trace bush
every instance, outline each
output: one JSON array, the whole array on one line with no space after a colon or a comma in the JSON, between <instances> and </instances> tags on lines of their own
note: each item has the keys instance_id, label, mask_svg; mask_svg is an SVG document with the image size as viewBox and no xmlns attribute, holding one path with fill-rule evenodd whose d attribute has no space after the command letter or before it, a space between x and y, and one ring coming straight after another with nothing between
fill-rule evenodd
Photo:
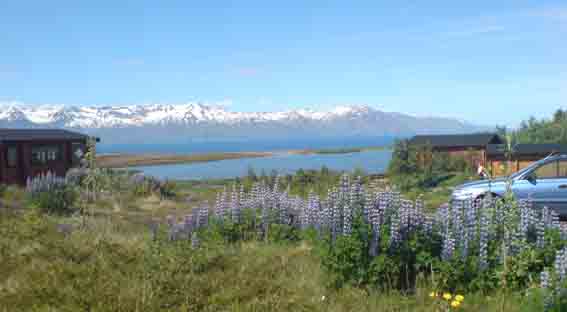
<instances>
[{"instance_id":1,"label":"bush","mask_svg":"<svg viewBox=\"0 0 567 312\"><path fill-rule=\"evenodd\" d=\"M129 177L129 183L131 186L133 193L138 196L148 196L152 194L157 194L163 199L173 198L175 195L176 184L172 181L167 180L163 181L151 176L146 176L142 173L135 173Z\"/></svg>"},{"instance_id":2,"label":"bush","mask_svg":"<svg viewBox=\"0 0 567 312\"><path fill-rule=\"evenodd\" d=\"M174 197L175 197L175 193L176 185L173 181L168 180L162 181L164 182L159 183L158 189L159 189L160 198L165 199L170 199Z\"/></svg>"},{"instance_id":3,"label":"bush","mask_svg":"<svg viewBox=\"0 0 567 312\"><path fill-rule=\"evenodd\" d=\"M426 189L436 187L441 183L451 178L456 173L471 175L472 169L470 165L463 156L452 156L447 153L433 151L430 146L411 146L407 140L403 140L396 143L392 155L392 159L389 165L387 172L392 182L403 191L409 191L417 188L422 189Z\"/></svg>"}]
</instances>

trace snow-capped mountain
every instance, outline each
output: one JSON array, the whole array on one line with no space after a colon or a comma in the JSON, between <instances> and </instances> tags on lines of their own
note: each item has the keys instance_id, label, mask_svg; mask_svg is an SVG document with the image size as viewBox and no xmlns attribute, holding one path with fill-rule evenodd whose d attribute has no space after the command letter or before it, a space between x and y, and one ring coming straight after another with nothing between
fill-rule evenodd
<instances>
[{"instance_id":1,"label":"snow-capped mountain","mask_svg":"<svg viewBox=\"0 0 567 312\"><path fill-rule=\"evenodd\" d=\"M419 133L443 133L476 131L480 128L455 119L415 117L398 113L383 112L369 106L341 106L328 110L322 111L303 109L278 112L234 112L220 106L197 103L190 103L179 105L152 104L148 105L114 106L71 106L51 105L33 106L17 103L0 103L0 127L45 128L57 127L75 129L100 136L106 142L148 142L154 140L160 142L177 142L192 139L292 139L296 137L342 137L361 136L374 137L386 135L392 136Z\"/></svg>"}]
</instances>

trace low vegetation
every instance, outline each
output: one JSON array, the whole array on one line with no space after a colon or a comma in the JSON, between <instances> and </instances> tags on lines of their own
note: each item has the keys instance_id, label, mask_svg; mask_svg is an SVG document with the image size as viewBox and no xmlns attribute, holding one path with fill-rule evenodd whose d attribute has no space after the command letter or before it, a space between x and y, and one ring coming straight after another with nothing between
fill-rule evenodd
<instances>
[{"instance_id":1,"label":"low vegetation","mask_svg":"<svg viewBox=\"0 0 567 312\"><path fill-rule=\"evenodd\" d=\"M285 244L255 241L221 245L203 242L200 248L192 249L188 241L169 242L163 238L153 241L146 232L129 233L119 221L91 220L87 228L77 228L68 234L57 230L60 223L73 220L42 216L31 212L22 216L12 217L4 216L0 221L0 233L3 238L0 242L0 310L5 311L401 311L439 311L436 305L441 300L429 298L430 288L420 287L410 296L396 291L380 292L349 286L338 289L327 287L327 273L322 270L318 259L307 244ZM481 294L466 294L463 311L526 311L528 306L537 307L531 300L517 294L498 291L491 294L490 298Z\"/></svg>"},{"instance_id":2,"label":"low vegetation","mask_svg":"<svg viewBox=\"0 0 567 312\"><path fill-rule=\"evenodd\" d=\"M509 130L505 127L499 127L499 133L508 139L512 145L519 143L535 143L537 144L546 143L567 144L567 111L560 109L558 109L551 118L543 119L537 119L534 117L522 122L518 130Z\"/></svg>"},{"instance_id":3,"label":"low vegetation","mask_svg":"<svg viewBox=\"0 0 567 312\"><path fill-rule=\"evenodd\" d=\"M446 206L435 214L427 213L422 199L410 200L370 178L356 178L325 170L299 173L288 178L284 176L254 175L238 181L215 181L213 190L199 195L206 199L213 195L212 208L200 200L193 202L185 198L190 190L204 188L203 182L167 183L138 175L88 168L87 174L67 178L67 183L75 183L78 194L71 206L77 209L45 209L52 201L36 201L33 190L3 189L3 203L20 203L19 209L2 210L0 230L0 310L13 311L162 311L289 310L320 311L398 311L402 310L433 311L460 309L467 311L535 311L560 309L565 271L565 243L552 211L539 214L527 202L517 203L512 199ZM329 188L325 194L316 194L318 178ZM59 197L59 193L38 188L48 196ZM304 197L299 187L313 190ZM143 202L155 197L148 209Z\"/></svg>"}]
</instances>

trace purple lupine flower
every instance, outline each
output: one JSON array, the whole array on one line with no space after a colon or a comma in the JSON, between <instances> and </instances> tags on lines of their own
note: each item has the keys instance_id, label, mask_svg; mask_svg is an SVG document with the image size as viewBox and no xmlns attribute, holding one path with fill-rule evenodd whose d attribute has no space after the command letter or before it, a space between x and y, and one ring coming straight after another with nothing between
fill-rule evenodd
<instances>
[{"instance_id":1,"label":"purple lupine flower","mask_svg":"<svg viewBox=\"0 0 567 312\"><path fill-rule=\"evenodd\" d=\"M193 231L194 226L193 217L192 215L185 215L183 219L183 223L185 232L189 233L192 231Z\"/></svg>"},{"instance_id":2,"label":"purple lupine flower","mask_svg":"<svg viewBox=\"0 0 567 312\"><path fill-rule=\"evenodd\" d=\"M362 214L364 222L369 223L371 223L370 218L370 212L375 203L375 198L372 193L371 188L367 189L366 188L364 204L363 207Z\"/></svg>"},{"instance_id":3,"label":"purple lupine flower","mask_svg":"<svg viewBox=\"0 0 567 312\"><path fill-rule=\"evenodd\" d=\"M542 271L540 275L540 284L541 288L548 289L551 287L551 282L550 273L547 271Z\"/></svg>"},{"instance_id":4,"label":"purple lupine flower","mask_svg":"<svg viewBox=\"0 0 567 312\"><path fill-rule=\"evenodd\" d=\"M560 282L564 281L566 276L567 276L567 247L557 251L554 264L554 268Z\"/></svg>"},{"instance_id":5,"label":"purple lupine flower","mask_svg":"<svg viewBox=\"0 0 567 312\"><path fill-rule=\"evenodd\" d=\"M528 201L524 200L520 200L522 201L519 201L518 206L520 214L519 231L520 240L524 241L527 240L528 233L530 226L531 219L530 208L528 204Z\"/></svg>"},{"instance_id":6,"label":"purple lupine flower","mask_svg":"<svg viewBox=\"0 0 567 312\"><path fill-rule=\"evenodd\" d=\"M490 224L489 223L487 214L486 207L484 207L480 212L479 236L479 266L481 270L486 270L488 267L488 254L489 228Z\"/></svg>"},{"instance_id":7,"label":"purple lupine flower","mask_svg":"<svg viewBox=\"0 0 567 312\"><path fill-rule=\"evenodd\" d=\"M349 203L345 203L343 207L343 215L344 213L343 222L343 233L344 235L348 235L352 234L352 227L353 215L352 208Z\"/></svg>"},{"instance_id":8,"label":"purple lupine flower","mask_svg":"<svg viewBox=\"0 0 567 312\"><path fill-rule=\"evenodd\" d=\"M199 221L199 227L202 227L207 225L208 224L209 214L209 206L207 201L205 201L200 207L198 214L199 218L198 223Z\"/></svg>"},{"instance_id":9,"label":"purple lupine flower","mask_svg":"<svg viewBox=\"0 0 567 312\"><path fill-rule=\"evenodd\" d=\"M448 260L452 258L454 254L455 250L455 239L453 238L453 234L450 232L448 232L445 237L443 242L442 257L443 260Z\"/></svg>"},{"instance_id":10,"label":"purple lupine flower","mask_svg":"<svg viewBox=\"0 0 567 312\"><path fill-rule=\"evenodd\" d=\"M462 246L462 251L461 256L465 259L468 255L469 250L471 247L474 237L477 225L476 208L476 204L471 200L467 200L463 203L464 215L464 232Z\"/></svg>"},{"instance_id":11,"label":"purple lupine flower","mask_svg":"<svg viewBox=\"0 0 567 312\"><path fill-rule=\"evenodd\" d=\"M551 210L551 228L554 229L560 230L560 225L559 216L555 210Z\"/></svg>"},{"instance_id":12,"label":"purple lupine flower","mask_svg":"<svg viewBox=\"0 0 567 312\"><path fill-rule=\"evenodd\" d=\"M397 246L401 239L400 236L400 218L399 213L395 212L391 214L390 219L390 239L389 243L391 249Z\"/></svg>"},{"instance_id":13,"label":"purple lupine flower","mask_svg":"<svg viewBox=\"0 0 567 312\"><path fill-rule=\"evenodd\" d=\"M240 223L241 209L240 202L239 198L240 198L238 191L237 193L237 188L236 183L233 187L231 199L231 203L230 207L231 213L230 212L232 222L236 224Z\"/></svg>"},{"instance_id":14,"label":"purple lupine flower","mask_svg":"<svg viewBox=\"0 0 567 312\"><path fill-rule=\"evenodd\" d=\"M458 245L454 238L456 237L461 238L464 236L464 228L463 217L464 203L461 201L455 201L451 207L451 213L450 217L452 222L450 231L453 235L451 237L453 244L456 244L455 248L462 250L462 245L463 241L459 239Z\"/></svg>"},{"instance_id":15,"label":"purple lupine flower","mask_svg":"<svg viewBox=\"0 0 567 312\"><path fill-rule=\"evenodd\" d=\"M340 205L339 200L339 194L337 189L333 189L329 204L331 208L331 234L333 242L341 232L342 234L342 216L341 211L339 205Z\"/></svg>"},{"instance_id":16,"label":"purple lupine flower","mask_svg":"<svg viewBox=\"0 0 567 312\"><path fill-rule=\"evenodd\" d=\"M187 232L185 230L185 225L182 223L175 223L169 227L168 236L170 241L174 241L178 240L183 239L183 238Z\"/></svg>"}]
</instances>

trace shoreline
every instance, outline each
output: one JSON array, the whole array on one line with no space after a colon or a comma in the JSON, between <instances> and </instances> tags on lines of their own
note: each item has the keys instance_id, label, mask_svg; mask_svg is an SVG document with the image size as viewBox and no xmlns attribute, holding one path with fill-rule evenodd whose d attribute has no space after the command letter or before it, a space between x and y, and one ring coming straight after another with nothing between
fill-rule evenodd
<instances>
[{"instance_id":1,"label":"shoreline","mask_svg":"<svg viewBox=\"0 0 567 312\"><path fill-rule=\"evenodd\" d=\"M275 154L272 152L226 152L224 153L214 153L192 154L191 155L185 154L176 155L174 154L118 154L105 154L97 156L96 159L97 165L104 168L122 168L129 167L152 166L161 165L184 164L207 162L233 159L271 157Z\"/></svg>"},{"instance_id":2,"label":"shoreline","mask_svg":"<svg viewBox=\"0 0 567 312\"><path fill-rule=\"evenodd\" d=\"M364 147L342 148L334 148L312 149L288 150L284 152L293 155L322 155L343 154L347 154L364 152L371 151L384 151L392 149L390 146L375 146L373 147Z\"/></svg>"}]
</instances>

